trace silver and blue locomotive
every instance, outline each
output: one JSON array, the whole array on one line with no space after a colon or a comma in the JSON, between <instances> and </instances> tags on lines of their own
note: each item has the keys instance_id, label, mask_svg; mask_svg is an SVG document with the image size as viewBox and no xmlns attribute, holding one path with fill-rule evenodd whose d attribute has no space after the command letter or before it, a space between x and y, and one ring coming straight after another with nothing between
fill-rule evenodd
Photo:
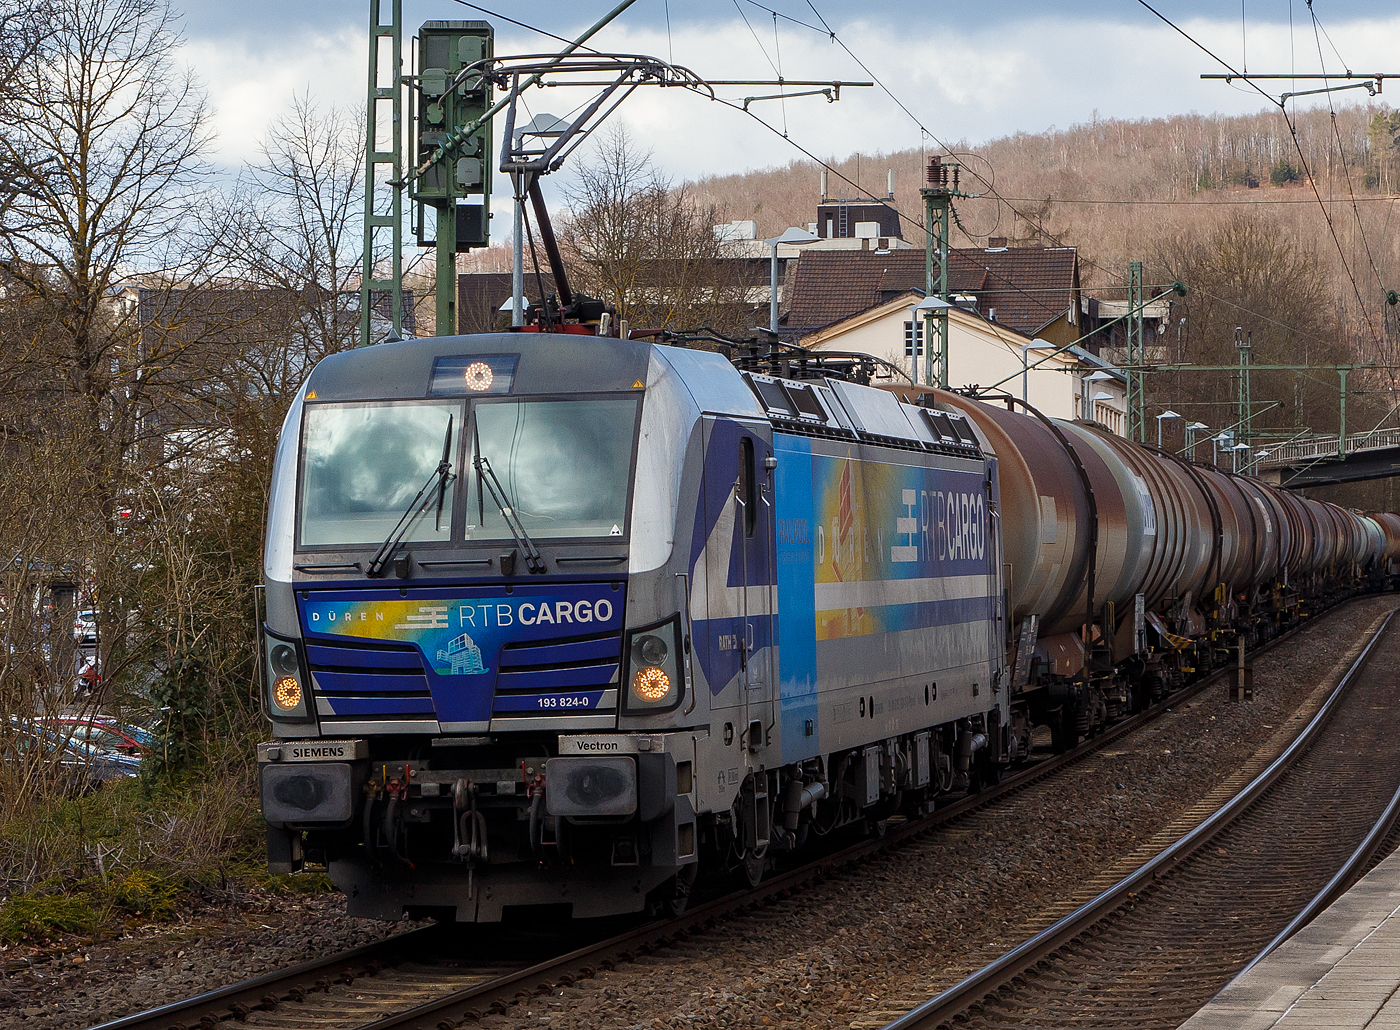
<instances>
[{"instance_id":1,"label":"silver and blue locomotive","mask_svg":"<svg viewBox=\"0 0 1400 1030\"><path fill-rule=\"evenodd\" d=\"M265 550L266 607L260 659L273 740L259 747L260 787L273 869L325 866L355 915L395 920L407 913L490 923L517 906L565 906L576 918L683 905L700 862L731 866L756 881L776 855L844 825L870 823L986 780L1030 746L1030 722L1011 705L996 456L974 420L947 405L913 406L889 391L818 374L794 379L742 370L717 353L593 335L517 333L410 340L337 354L318 363L288 412L276 454Z\"/></svg>"}]
</instances>

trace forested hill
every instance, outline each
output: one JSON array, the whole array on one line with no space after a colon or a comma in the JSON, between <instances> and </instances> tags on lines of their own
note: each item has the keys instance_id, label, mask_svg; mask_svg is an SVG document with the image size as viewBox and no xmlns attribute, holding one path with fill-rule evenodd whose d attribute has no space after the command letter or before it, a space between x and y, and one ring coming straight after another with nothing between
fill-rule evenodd
<instances>
[{"instance_id":1,"label":"forested hill","mask_svg":"<svg viewBox=\"0 0 1400 1030\"><path fill-rule=\"evenodd\" d=\"M995 194L1010 201L964 199L958 206L962 229L954 240L961 245L984 243L989 236L1007 236L1011 242L1059 242L1080 247L1088 283L1117 281L1128 260L1149 258L1162 237L1194 229L1232 209L1243 208L1268 219L1299 243L1314 244L1325 236L1333 255L1318 252L1329 271L1342 273L1341 261L1304 170L1309 170L1330 212L1348 262L1396 263L1395 235L1391 204L1377 201L1400 190L1400 111L1375 103L1340 108L1334 118L1326 108L1296 114L1297 143L1277 110L1244 116L1186 114L1164 119L1099 121L1035 134L1021 133L962 150L964 191ZM692 184L692 197L714 205L722 218L755 218L762 236L814 220L820 176L815 163L800 159L785 166L704 179ZM889 167L896 172L896 206L905 217L906 237L921 245L922 203L919 196L925 154L910 150L884 154L858 154L830 161L836 172L881 197ZM832 195L853 195L857 189L832 174ZM1354 193L1367 240L1363 242L1350 201Z\"/></svg>"}]
</instances>

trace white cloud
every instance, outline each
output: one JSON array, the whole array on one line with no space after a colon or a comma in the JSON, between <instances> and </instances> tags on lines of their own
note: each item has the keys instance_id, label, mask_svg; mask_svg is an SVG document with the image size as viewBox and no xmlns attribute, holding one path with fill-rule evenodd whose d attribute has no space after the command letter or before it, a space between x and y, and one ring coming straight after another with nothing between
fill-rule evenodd
<instances>
[{"instance_id":1,"label":"white cloud","mask_svg":"<svg viewBox=\"0 0 1400 1030\"><path fill-rule=\"evenodd\" d=\"M186 43L181 56L207 85L214 110L213 126L217 136L214 159L230 172L258 158L258 147L270 123L290 109L292 98L308 90L318 103L348 103L357 108L365 104L367 47L365 33L345 27L329 33L305 30L286 38L259 37L258 42L238 37L221 39L193 38Z\"/></svg>"},{"instance_id":2,"label":"white cloud","mask_svg":"<svg viewBox=\"0 0 1400 1030\"><path fill-rule=\"evenodd\" d=\"M1265 106L1262 97L1242 86L1199 80L1200 72L1219 70L1207 56L1165 25L1146 20L1027 18L984 25L968 18L944 28L854 17L834 24L839 35L940 140L950 143L987 139L1102 118L1156 117L1191 111L1254 112ZM301 28L282 38L191 38L184 56L209 84L218 135L218 160L232 169L254 156L268 122L286 110L293 94L308 88L319 101L364 104L366 40L363 28L344 25L323 31ZM678 91L642 88L614 116L654 151L657 162L672 178L683 179L785 163L801 156L794 147L743 114ZM819 156L899 150L921 145L916 125L879 89L845 88L835 105L817 97L755 103L753 111ZM662 28L610 26L599 39L606 50L666 55L709 78L768 78L776 61L771 23L751 18L762 47L743 22L676 25L670 35ZM786 77L855 80L867 77L845 52L823 35L781 24L781 66ZM1330 36L1353 69L1385 69L1400 39L1400 17L1334 23ZM1291 44L1286 24L1259 24L1247 36L1250 68L1287 71L1296 53L1297 71L1318 69L1318 57L1310 26L1299 25ZM1202 19L1185 22L1182 27L1233 64L1240 59L1240 30L1237 22ZM531 110L564 114L584 98L572 90L536 90L529 98ZM540 41L512 29L498 33L497 53L537 50ZM720 92L732 100L771 89L728 87ZM1335 94L1334 103L1366 99L1363 90ZM1324 40L1323 55L1332 71L1341 63Z\"/></svg>"}]
</instances>

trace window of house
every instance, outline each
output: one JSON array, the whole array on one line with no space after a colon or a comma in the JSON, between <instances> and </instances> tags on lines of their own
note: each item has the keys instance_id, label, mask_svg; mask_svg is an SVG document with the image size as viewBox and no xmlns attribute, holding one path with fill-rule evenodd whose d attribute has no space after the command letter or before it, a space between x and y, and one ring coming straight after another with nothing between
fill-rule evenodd
<instances>
[{"instance_id":1,"label":"window of house","mask_svg":"<svg viewBox=\"0 0 1400 1030\"><path fill-rule=\"evenodd\" d=\"M916 321L904 321L904 330L905 352L906 357L915 357L922 354L923 326Z\"/></svg>"}]
</instances>

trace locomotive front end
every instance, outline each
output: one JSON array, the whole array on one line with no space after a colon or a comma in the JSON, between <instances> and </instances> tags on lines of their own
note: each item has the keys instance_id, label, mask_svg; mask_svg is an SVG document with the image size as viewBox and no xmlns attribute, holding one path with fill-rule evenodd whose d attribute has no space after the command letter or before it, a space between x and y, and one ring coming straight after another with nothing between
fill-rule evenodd
<instances>
[{"instance_id":1,"label":"locomotive front end","mask_svg":"<svg viewBox=\"0 0 1400 1030\"><path fill-rule=\"evenodd\" d=\"M260 661L273 740L258 749L260 784L272 868L324 867L347 895L349 914L388 919L423 913L464 921L495 921L512 905L567 904L575 917L633 911L694 856L694 817L677 782L690 769L664 730L687 699L689 667L682 582L669 567L675 524L676 475L688 440L687 414L648 343L538 333L413 340L335 355L317 365L287 417L277 454L265 557L266 607Z\"/></svg>"}]
</instances>

